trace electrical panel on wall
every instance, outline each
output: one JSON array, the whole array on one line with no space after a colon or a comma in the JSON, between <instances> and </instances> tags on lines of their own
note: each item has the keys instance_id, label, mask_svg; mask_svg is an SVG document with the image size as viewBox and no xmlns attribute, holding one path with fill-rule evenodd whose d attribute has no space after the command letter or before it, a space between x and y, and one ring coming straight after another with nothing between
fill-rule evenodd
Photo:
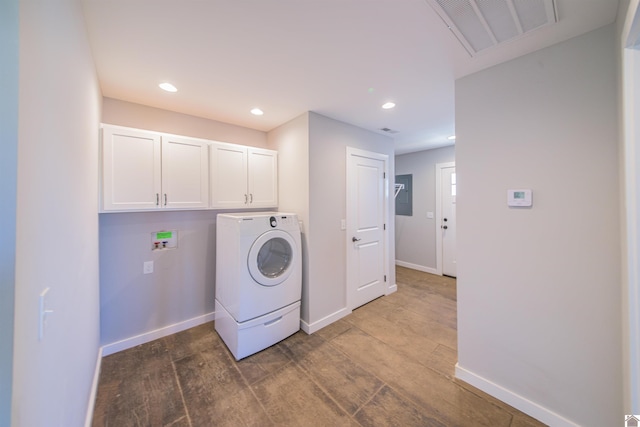
<instances>
[{"instance_id":1,"label":"electrical panel on wall","mask_svg":"<svg viewBox=\"0 0 640 427\"><path fill-rule=\"evenodd\" d=\"M167 231L160 231L151 233L151 250L154 251L159 250L163 250L176 249L178 240L178 230L169 230Z\"/></svg>"},{"instance_id":2,"label":"electrical panel on wall","mask_svg":"<svg viewBox=\"0 0 640 427\"><path fill-rule=\"evenodd\" d=\"M412 216L412 174L407 174L403 175L396 175L395 180L397 190L395 195L396 215Z\"/></svg>"}]
</instances>

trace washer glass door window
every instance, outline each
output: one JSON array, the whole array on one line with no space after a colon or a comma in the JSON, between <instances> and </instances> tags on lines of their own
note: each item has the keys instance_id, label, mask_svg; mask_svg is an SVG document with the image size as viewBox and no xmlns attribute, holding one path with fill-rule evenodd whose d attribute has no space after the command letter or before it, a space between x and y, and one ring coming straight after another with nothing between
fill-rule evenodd
<instances>
[{"instance_id":1,"label":"washer glass door window","mask_svg":"<svg viewBox=\"0 0 640 427\"><path fill-rule=\"evenodd\" d=\"M274 230L263 234L256 239L249 252L248 265L250 273L254 280L260 284L266 286L274 286L280 284L288 278L292 271L292 266L294 262L295 250L294 252L295 243L289 234L280 230Z\"/></svg>"},{"instance_id":2,"label":"washer glass door window","mask_svg":"<svg viewBox=\"0 0 640 427\"><path fill-rule=\"evenodd\" d=\"M282 275L287 269L291 263L292 254L291 247L287 241L281 238L273 238L263 244L258 253L257 258L257 266L261 274L269 278L276 278Z\"/></svg>"}]
</instances>

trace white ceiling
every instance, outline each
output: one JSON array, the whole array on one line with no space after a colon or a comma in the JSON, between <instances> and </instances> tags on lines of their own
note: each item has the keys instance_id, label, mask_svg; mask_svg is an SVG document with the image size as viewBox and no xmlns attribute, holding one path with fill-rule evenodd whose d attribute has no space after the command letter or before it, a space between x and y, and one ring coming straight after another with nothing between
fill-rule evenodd
<instances>
[{"instance_id":1,"label":"white ceiling","mask_svg":"<svg viewBox=\"0 0 640 427\"><path fill-rule=\"evenodd\" d=\"M266 131L273 129L308 110L376 132L385 127L398 132L392 135L397 154L448 145L447 137L454 134L454 83L455 79L614 22L619 0L556 0L558 23L538 30L516 41L508 42L471 57L425 0L84 0L87 27L103 95L109 97ZM168 93L158 89L158 84L167 80L179 88L178 93ZM381 110L381 104L391 100L398 105L393 110ZM248 112L255 106L266 113L258 118Z\"/></svg>"}]
</instances>

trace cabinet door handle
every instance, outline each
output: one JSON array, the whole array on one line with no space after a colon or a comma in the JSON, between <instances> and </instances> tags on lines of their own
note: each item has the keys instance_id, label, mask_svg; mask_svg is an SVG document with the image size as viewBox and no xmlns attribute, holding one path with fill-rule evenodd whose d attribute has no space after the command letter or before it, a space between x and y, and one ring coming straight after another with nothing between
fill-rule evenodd
<instances>
[{"instance_id":1,"label":"cabinet door handle","mask_svg":"<svg viewBox=\"0 0 640 427\"><path fill-rule=\"evenodd\" d=\"M250 197L250 203L253 203L253 196L251 192Z\"/></svg>"},{"instance_id":2,"label":"cabinet door handle","mask_svg":"<svg viewBox=\"0 0 640 427\"><path fill-rule=\"evenodd\" d=\"M245 196L245 204L249 203L248 202L248 195L247 194L243 195Z\"/></svg>"},{"instance_id":3,"label":"cabinet door handle","mask_svg":"<svg viewBox=\"0 0 640 427\"><path fill-rule=\"evenodd\" d=\"M164 206L167 206L167 195L165 192L164 197Z\"/></svg>"},{"instance_id":4,"label":"cabinet door handle","mask_svg":"<svg viewBox=\"0 0 640 427\"><path fill-rule=\"evenodd\" d=\"M159 193L156 193L156 206L159 206Z\"/></svg>"}]
</instances>

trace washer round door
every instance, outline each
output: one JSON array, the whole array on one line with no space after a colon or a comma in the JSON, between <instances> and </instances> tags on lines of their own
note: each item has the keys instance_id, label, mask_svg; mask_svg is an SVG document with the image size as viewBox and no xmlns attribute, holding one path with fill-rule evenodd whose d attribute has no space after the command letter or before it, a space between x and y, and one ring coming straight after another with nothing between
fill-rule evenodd
<instances>
[{"instance_id":1,"label":"washer round door","mask_svg":"<svg viewBox=\"0 0 640 427\"><path fill-rule=\"evenodd\" d=\"M248 259L248 265L249 271L254 280L261 285L268 286L275 286L286 280L292 272L295 259L295 243L293 238L286 232L279 230L271 230L259 236L253 244L249 252Z\"/></svg>"}]
</instances>

